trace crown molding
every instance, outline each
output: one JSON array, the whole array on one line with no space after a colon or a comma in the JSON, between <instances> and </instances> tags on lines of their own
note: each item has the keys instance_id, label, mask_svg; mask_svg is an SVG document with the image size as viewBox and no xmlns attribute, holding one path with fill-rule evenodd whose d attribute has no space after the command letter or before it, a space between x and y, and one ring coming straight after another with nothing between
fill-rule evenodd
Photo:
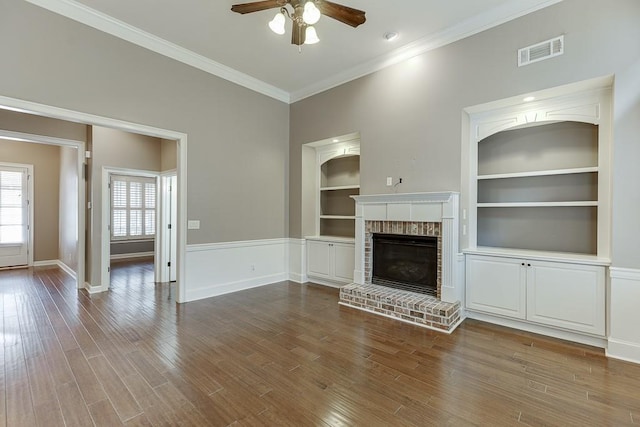
<instances>
[{"instance_id":1,"label":"crown molding","mask_svg":"<svg viewBox=\"0 0 640 427\"><path fill-rule=\"evenodd\" d=\"M290 103L290 96L288 92L212 60L131 25L72 0L25 0L30 3L134 44L178 61L239 85L286 103Z\"/></svg>"},{"instance_id":2,"label":"crown molding","mask_svg":"<svg viewBox=\"0 0 640 427\"><path fill-rule=\"evenodd\" d=\"M501 7L490 10L460 23L444 31L425 37L379 57L326 78L302 89L291 93L219 63L103 13L97 11L73 0L24 0L30 3L165 56L275 99L287 103L293 103L383 69L429 51L452 43L557 3L563 0L549 0L542 2L535 0L521 0L506 3Z\"/></svg>"},{"instance_id":3,"label":"crown molding","mask_svg":"<svg viewBox=\"0 0 640 427\"><path fill-rule=\"evenodd\" d=\"M291 103L295 102L322 92L412 58L426 52L460 40L536 11L558 3L563 0L548 0L541 3L535 0L520 0L516 2L507 2L501 7L490 10L460 23L443 31L425 37L403 46L387 54L349 69L295 92L291 93Z\"/></svg>"}]
</instances>

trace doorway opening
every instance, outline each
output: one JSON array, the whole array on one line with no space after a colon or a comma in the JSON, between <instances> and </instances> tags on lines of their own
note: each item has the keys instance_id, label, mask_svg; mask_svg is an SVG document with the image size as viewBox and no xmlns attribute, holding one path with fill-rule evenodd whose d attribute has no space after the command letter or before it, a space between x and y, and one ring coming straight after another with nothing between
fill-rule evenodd
<instances>
[{"instance_id":1,"label":"doorway opening","mask_svg":"<svg viewBox=\"0 0 640 427\"><path fill-rule=\"evenodd\" d=\"M176 262L176 299L178 303L186 301L186 290L184 286L185 272L184 262L186 253L186 207L185 198L187 185L186 174L187 134L168 130L80 112L8 97L0 96L0 108L45 117L64 120L71 122L110 128L173 141L177 141L176 156L177 193ZM108 282L103 282L104 273L109 267L108 263L104 263L101 256L97 258L100 271L91 271L91 278L85 275L86 264L85 257L85 214L91 207L86 203L84 179L78 179L78 229L77 270L76 275L79 287L84 287L92 291L99 291L108 289ZM80 177L84 177L85 169L85 150L83 142L62 140L58 138L35 135L28 142L41 142L62 145L70 145L77 148L78 169ZM93 214L90 219L101 222L101 218L97 215ZM96 259L94 254L88 253L87 261ZM21 133L16 140L25 140Z\"/></svg>"}]
</instances>

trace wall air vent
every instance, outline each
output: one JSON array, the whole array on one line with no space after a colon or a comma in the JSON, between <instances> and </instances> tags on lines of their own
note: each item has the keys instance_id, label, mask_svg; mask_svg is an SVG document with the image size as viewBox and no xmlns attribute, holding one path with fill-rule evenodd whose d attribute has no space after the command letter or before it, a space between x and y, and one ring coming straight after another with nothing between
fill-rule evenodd
<instances>
[{"instance_id":1,"label":"wall air vent","mask_svg":"<svg viewBox=\"0 0 640 427\"><path fill-rule=\"evenodd\" d=\"M518 51L518 67L537 62L561 55L564 53L564 36L560 36L555 38L520 49Z\"/></svg>"}]
</instances>

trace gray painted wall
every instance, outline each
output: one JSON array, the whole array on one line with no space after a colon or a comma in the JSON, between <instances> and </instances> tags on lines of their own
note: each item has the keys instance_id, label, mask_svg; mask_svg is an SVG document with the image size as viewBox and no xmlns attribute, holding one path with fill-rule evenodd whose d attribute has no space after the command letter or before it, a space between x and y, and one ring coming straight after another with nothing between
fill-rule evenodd
<instances>
[{"instance_id":1,"label":"gray painted wall","mask_svg":"<svg viewBox=\"0 0 640 427\"><path fill-rule=\"evenodd\" d=\"M60 171L60 147L51 145L19 142L0 139L0 162L6 162L33 165L34 178L34 194L32 198L34 209L34 218L33 222L34 230L34 261L58 260L59 224L59 193Z\"/></svg>"},{"instance_id":2,"label":"gray painted wall","mask_svg":"<svg viewBox=\"0 0 640 427\"><path fill-rule=\"evenodd\" d=\"M0 109L0 128L6 130L60 138L78 141L86 141L87 126L86 125L28 114Z\"/></svg>"},{"instance_id":3,"label":"gray painted wall","mask_svg":"<svg viewBox=\"0 0 640 427\"><path fill-rule=\"evenodd\" d=\"M640 196L633 183L640 182L640 169L636 166L640 153L640 79L640 3L636 0L617 0L610 2L594 0L566 0L560 3L460 41L298 102L291 106L290 156L290 237L302 237L302 214L307 208L302 206L302 144L356 131L361 132L361 194L386 193L385 177L404 178L397 192L461 190L461 144L462 110L466 107L601 76L615 74L613 208L613 264L618 267L640 268L638 253L640 237L640 223L637 218L640 207ZM564 33L566 50L562 56L521 68L517 67L517 49L551 38Z\"/></svg>"},{"instance_id":4,"label":"gray painted wall","mask_svg":"<svg viewBox=\"0 0 640 427\"><path fill-rule=\"evenodd\" d=\"M287 190L289 107L283 103L177 62L19 0L3 0L0 18L0 56L12 59L5 62L0 70L0 94L6 96L181 132L188 133L188 182L187 207L189 218L201 220L201 229L188 231L187 240L189 244L287 237L288 230Z\"/></svg>"},{"instance_id":5,"label":"gray painted wall","mask_svg":"<svg viewBox=\"0 0 640 427\"><path fill-rule=\"evenodd\" d=\"M98 273L101 259L103 238L110 239L110 236L102 236L102 175L103 167L122 168L146 171L160 172L161 166L161 143L160 139L97 126L92 126L92 138L93 150L91 179L92 203L92 214L93 218L91 232L91 255L90 259L91 283L99 283L100 279ZM112 253L129 253L125 243L111 246ZM137 250L134 245L133 253Z\"/></svg>"},{"instance_id":6,"label":"gray painted wall","mask_svg":"<svg viewBox=\"0 0 640 427\"><path fill-rule=\"evenodd\" d=\"M77 257L78 235L78 181L79 179L77 171L77 149L68 147L60 147L60 182L59 186L60 190L59 207L59 234L58 259L77 273L78 261Z\"/></svg>"}]
</instances>

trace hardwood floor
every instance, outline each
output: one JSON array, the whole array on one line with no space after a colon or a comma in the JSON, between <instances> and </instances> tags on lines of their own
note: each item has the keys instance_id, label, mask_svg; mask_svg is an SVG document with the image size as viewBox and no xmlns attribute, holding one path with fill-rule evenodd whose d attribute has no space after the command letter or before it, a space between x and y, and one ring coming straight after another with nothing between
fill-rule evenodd
<instances>
[{"instance_id":1,"label":"hardwood floor","mask_svg":"<svg viewBox=\"0 0 640 427\"><path fill-rule=\"evenodd\" d=\"M0 349L0 426L88 426L92 425L321 426L346 425L381 426L477 425L570 425L619 426L640 423L640 366L604 358L603 351L468 320L453 335L446 335L339 306L337 289L286 282L177 306L168 284L153 284L152 263L116 263L112 269L112 288L108 293L93 295L77 291L72 281L57 267L0 272L1 321L3 344Z\"/></svg>"}]
</instances>

